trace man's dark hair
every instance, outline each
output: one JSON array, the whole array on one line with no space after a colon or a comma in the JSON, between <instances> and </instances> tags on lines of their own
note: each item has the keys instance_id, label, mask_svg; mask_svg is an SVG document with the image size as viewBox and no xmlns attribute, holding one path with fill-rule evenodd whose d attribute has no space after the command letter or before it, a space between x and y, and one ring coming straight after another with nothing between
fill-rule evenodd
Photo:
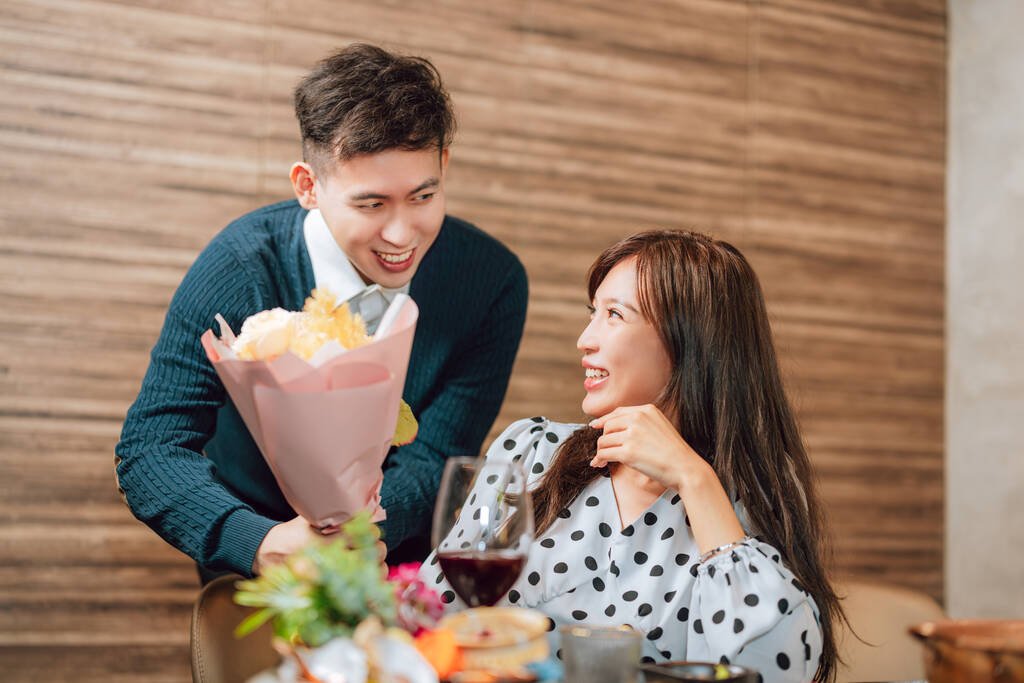
<instances>
[{"instance_id":1,"label":"man's dark hair","mask_svg":"<svg viewBox=\"0 0 1024 683\"><path fill-rule=\"evenodd\" d=\"M324 59L300 82L295 91L295 109L301 131L304 159L320 172L334 162L345 161L357 156L395 149L415 151L434 148L442 150L451 144L456 124L451 102L436 68L425 58L397 55L375 46L366 44L353 44Z\"/></svg>"}]
</instances>

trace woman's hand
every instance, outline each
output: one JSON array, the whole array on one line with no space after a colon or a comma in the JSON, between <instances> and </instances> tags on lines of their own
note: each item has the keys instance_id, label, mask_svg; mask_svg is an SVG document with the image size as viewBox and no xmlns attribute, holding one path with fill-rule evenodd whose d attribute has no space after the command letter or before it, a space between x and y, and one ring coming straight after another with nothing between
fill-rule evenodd
<instances>
[{"instance_id":1,"label":"woman's hand","mask_svg":"<svg viewBox=\"0 0 1024 683\"><path fill-rule=\"evenodd\" d=\"M597 453L591 462L592 466L599 467L615 462L628 466L678 492L690 521L692 531L701 553L737 541L746 536L732 504L713 468L690 447L663 413L653 405L618 407L589 424L604 431L597 444Z\"/></svg>"},{"instance_id":2,"label":"woman's hand","mask_svg":"<svg viewBox=\"0 0 1024 683\"><path fill-rule=\"evenodd\" d=\"M602 467L610 463L620 463L636 470L683 495L689 483L699 478L716 477L711 467L689 445L659 408L653 405L619 407L605 415L590 422L590 426L604 431L597 443L597 452L590 464L595 467Z\"/></svg>"}]
</instances>

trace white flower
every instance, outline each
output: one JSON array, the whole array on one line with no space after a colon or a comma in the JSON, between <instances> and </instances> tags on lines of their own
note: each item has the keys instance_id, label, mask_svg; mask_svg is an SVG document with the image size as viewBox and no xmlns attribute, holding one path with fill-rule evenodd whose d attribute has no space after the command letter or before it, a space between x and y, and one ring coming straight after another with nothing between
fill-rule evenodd
<instances>
[{"instance_id":1,"label":"white flower","mask_svg":"<svg viewBox=\"0 0 1024 683\"><path fill-rule=\"evenodd\" d=\"M232 345L232 349L241 360L262 360L274 358L287 351L291 343L294 330L294 319L296 314L280 308L274 308L250 316L243 324L240 333Z\"/></svg>"}]
</instances>

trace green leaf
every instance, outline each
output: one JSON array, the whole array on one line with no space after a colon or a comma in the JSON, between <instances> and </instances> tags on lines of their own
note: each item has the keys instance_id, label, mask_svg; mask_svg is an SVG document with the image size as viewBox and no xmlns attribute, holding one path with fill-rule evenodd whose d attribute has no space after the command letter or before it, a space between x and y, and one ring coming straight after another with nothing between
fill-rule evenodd
<instances>
[{"instance_id":1,"label":"green leaf","mask_svg":"<svg viewBox=\"0 0 1024 683\"><path fill-rule=\"evenodd\" d=\"M262 609L250 615L235 629L234 634L238 638L243 637L255 631L274 616L274 611L270 609Z\"/></svg>"}]
</instances>

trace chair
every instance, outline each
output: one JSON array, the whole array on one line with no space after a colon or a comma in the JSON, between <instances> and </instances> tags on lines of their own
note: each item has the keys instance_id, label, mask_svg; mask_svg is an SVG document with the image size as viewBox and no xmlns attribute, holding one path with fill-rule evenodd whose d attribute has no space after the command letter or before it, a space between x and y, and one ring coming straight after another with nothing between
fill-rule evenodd
<instances>
[{"instance_id":1,"label":"chair","mask_svg":"<svg viewBox=\"0 0 1024 683\"><path fill-rule=\"evenodd\" d=\"M837 642L840 655L846 664L840 666L837 679L838 683L858 681L903 681L924 679L925 675L922 646L906 632L912 624L944 618L944 614L940 606L928 595L914 590L882 584L857 581L838 582L836 588L846 613L855 635L843 624L837 631Z\"/></svg>"},{"instance_id":2,"label":"chair","mask_svg":"<svg viewBox=\"0 0 1024 683\"><path fill-rule=\"evenodd\" d=\"M194 683L241 683L262 670L276 666L281 659L271 646L272 631L267 623L256 631L242 638L235 638L234 629L254 610L234 604L232 597L235 591L234 583L242 577L232 575L217 578L205 586L194 604L191 623L190 642L192 677Z\"/></svg>"}]
</instances>

